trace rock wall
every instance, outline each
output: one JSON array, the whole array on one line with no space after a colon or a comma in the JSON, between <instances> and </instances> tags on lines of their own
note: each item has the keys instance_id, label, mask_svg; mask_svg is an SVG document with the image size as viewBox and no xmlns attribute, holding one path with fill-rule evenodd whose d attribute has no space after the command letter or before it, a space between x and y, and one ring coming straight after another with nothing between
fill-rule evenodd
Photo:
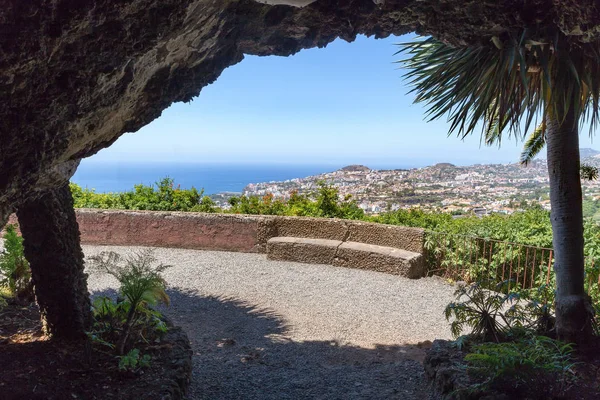
<instances>
[{"instance_id":1,"label":"rock wall","mask_svg":"<svg viewBox=\"0 0 600 400\"><path fill-rule=\"evenodd\" d=\"M266 252L267 241L273 237L283 236L360 242L362 243L393 247L418 253L423 253L423 229L345 220L302 217L290 217L170 212L77 209L76 213L80 231L82 243L101 245L133 245L262 253ZM11 216L9 223L18 223L15 216Z\"/></svg>"}]
</instances>

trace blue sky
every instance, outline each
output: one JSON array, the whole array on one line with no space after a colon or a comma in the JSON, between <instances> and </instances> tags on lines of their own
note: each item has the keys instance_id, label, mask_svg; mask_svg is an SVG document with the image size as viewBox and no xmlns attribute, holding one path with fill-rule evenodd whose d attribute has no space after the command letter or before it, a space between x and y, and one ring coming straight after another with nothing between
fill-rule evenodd
<instances>
[{"instance_id":1,"label":"blue sky","mask_svg":"<svg viewBox=\"0 0 600 400\"><path fill-rule=\"evenodd\" d=\"M124 135L111 147L94 156L91 161L146 161L215 163L363 164L373 167L415 167L441 162L450 162L460 165L479 163L504 163L517 161L521 145L513 140L504 141L501 148L480 146L479 136L475 134L465 140L447 136L448 125L444 119L429 123L424 121L424 106L412 104L414 96L406 93L410 90L401 77L403 72L395 62L396 45L408 37L392 37L380 40L360 36L353 44L338 39L326 48L305 50L292 57L264 57L248 56L240 63L225 70L217 81L204 89L198 98L188 104L178 103L165 110L160 118L135 133ZM585 132L581 137L581 147L595 147Z\"/></svg>"}]
</instances>

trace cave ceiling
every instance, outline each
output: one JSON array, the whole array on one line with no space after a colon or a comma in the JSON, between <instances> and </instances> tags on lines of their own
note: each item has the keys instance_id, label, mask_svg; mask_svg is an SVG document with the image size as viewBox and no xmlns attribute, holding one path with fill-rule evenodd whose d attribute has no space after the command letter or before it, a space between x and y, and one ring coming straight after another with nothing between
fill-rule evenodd
<instances>
[{"instance_id":1,"label":"cave ceiling","mask_svg":"<svg viewBox=\"0 0 600 400\"><path fill-rule=\"evenodd\" d=\"M136 131L156 118L173 102L188 101L199 95L202 88L215 81L224 69L241 61L245 54L288 56L306 48L323 47L337 38L353 41L359 33L379 38L413 32L435 36L453 45L489 45L492 36L530 29L557 30L578 42L595 41L600 35L600 14L596 1L556 0L472 0L468 1L446 0L195 0L42 0L38 1L0 0L0 204L0 218L27 198L69 177L81 158L89 156L113 143L123 133Z\"/></svg>"}]
</instances>

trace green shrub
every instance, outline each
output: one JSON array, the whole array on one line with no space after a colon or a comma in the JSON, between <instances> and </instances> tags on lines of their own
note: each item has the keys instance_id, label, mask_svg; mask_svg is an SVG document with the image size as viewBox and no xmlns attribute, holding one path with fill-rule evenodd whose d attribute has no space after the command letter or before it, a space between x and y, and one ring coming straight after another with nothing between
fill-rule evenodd
<instances>
[{"instance_id":1,"label":"green shrub","mask_svg":"<svg viewBox=\"0 0 600 400\"><path fill-rule=\"evenodd\" d=\"M555 291L552 285L544 284L536 288L525 290L518 290L511 294L511 299L524 305L517 310L512 310L509 312L520 313L519 321L523 323L522 327L543 336L553 337L555 334L554 330L555 326Z\"/></svg>"},{"instance_id":2,"label":"green shrub","mask_svg":"<svg viewBox=\"0 0 600 400\"><path fill-rule=\"evenodd\" d=\"M479 386L486 387L501 381L510 382L516 386L527 383L538 375L551 374L564 381L570 378L574 363L572 357L574 348L572 344L567 344L544 336L530 335L515 342L495 343L485 343L473 346L471 353L464 356L471 374L485 379Z\"/></svg>"},{"instance_id":3,"label":"green shrub","mask_svg":"<svg viewBox=\"0 0 600 400\"><path fill-rule=\"evenodd\" d=\"M123 300L117 302L105 297L95 299L93 305L94 325L88 335L95 341L115 349L118 355L123 355L128 344L134 345L140 340L146 340L153 335L159 335L167 331L159 313L149 307L160 302L169 305L169 298L165 291L166 283L160 274L170 266L162 264L155 265L156 261L149 249L131 257L124 258L113 252L103 252L89 259L90 269L102 273L107 273L115 277L120 283L119 293Z\"/></svg>"},{"instance_id":4,"label":"green shrub","mask_svg":"<svg viewBox=\"0 0 600 400\"><path fill-rule=\"evenodd\" d=\"M71 183L70 186L76 208L128 209L133 210L174 211L188 211L217 212L215 206L211 199L203 195L203 190L199 191L193 187L189 189L181 189L180 186L175 186L173 179L166 177L151 186L141 184L135 185L133 190L120 193L109 193L101 194L89 189L83 189L78 185Z\"/></svg>"},{"instance_id":5,"label":"green shrub","mask_svg":"<svg viewBox=\"0 0 600 400\"><path fill-rule=\"evenodd\" d=\"M456 301L448 304L444 312L445 316L448 321L452 320L450 326L453 335L456 339L468 329L468 334L480 341L487 341L500 342L504 340L511 327L518 324L515 320L515 316L520 316L519 305L507 306L510 297L485 289L479 283L471 285L460 285L455 292Z\"/></svg>"},{"instance_id":6,"label":"green shrub","mask_svg":"<svg viewBox=\"0 0 600 400\"><path fill-rule=\"evenodd\" d=\"M243 196L230 198L229 203L232 208L226 212L242 214L264 215L302 216L332 218L355 219L365 219L364 211L359 207L349 194L340 200L339 190L323 181L317 182L317 190L307 195L302 195L295 191L290 193L290 198L286 201L274 198L273 194L267 194L261 198L254 196Z\"/></svg>"},{"instance_id":7,"label":"green shrub","mask_svg":"<svg viewBox=\"0 0 600 400\"><path fill-rule=\"evenodd\" d=\"M151 359L150 355L146 354L140 357L140 350L136 348L131 350L125 355L119 357L119 370L121 371L136 372L143 368L149 367Z\"/></svg>"},{"instance_id":8,"label":"green shrub","mask_svg":"<svg viewBox=\"0 0 600 400\"><path fill-rule=\"evenodd\" d=\"M17 233L15 225L10 224L5 227L5 233L3 237L4 241L4 249L0 255L0 286L6 286L12 296L22 297L26 297L30 295L32 290L30 282L31 278L31 272L29 264L24 255L23 240Z\"/></svg>"}]
</instances>

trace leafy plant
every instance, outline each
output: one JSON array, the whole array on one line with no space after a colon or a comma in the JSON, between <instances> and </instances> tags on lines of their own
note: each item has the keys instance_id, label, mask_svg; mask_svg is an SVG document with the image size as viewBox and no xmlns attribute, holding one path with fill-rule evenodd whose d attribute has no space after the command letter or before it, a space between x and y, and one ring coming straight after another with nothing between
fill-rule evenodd
<instances>
[{"instance_id":1,"label":"leafy plant","mask_svg":"<svg viewBox=\"0 0 600 400\"><path fill-rule=\"evenodd\" d=\"M147 354L140 357L140 350L136 348L131 350L125 355L119 357L119 370L124 371L137 372L139 369L148 367L150 366L151 356Z\"/></svg>"},{"instance_id":2,"label":"leafy plant","mask_svg":"<svg viewBox=\"0 0 600 400\"><path fill-rule=\"evenodd\" d=\"M136 331L143 339L143 332L149 327L161 331L165 330L164 323L160 323L160 314L147 307L161 302L168 305L170 301L165 291L166 283L160 274L170 266L162 264L154 265L156 261L151 250L147 250L130 257L125 258L114 252L103 252L96 256L90 258L90 269L103 273L107 273L115 277L120 283L119 293L123 298L122 302L113 303L110 299L102 298L94 300L95 331L90 334L112 338L116 332L118 337L115 348L119 355L123 355L128 341L132 332Z\"/></svg>"},{"instance_id":3,"label":"leafy plant","mask_svg":"<svg viewBox=\"0 0 600 400\"><path fill-rule=\"evenodd\" d=\"M205 196L203 190L198 191L196 188L182 189L179 185L175 186L173 179L166 177L152 185L135 185L133 190L120 193L97 193L92 189L83 188L71 182L70 187L74 200L75 207L80 208L126 209L137 210L172 211L185 211L216 212L215 204L209 197Z\"/></svg>"},{"instance_id":4,"label":"leafy plant","mask_svg":"<svg viewBox=\"0 0 600 400\"><path fill-rule=\"evenodd\" d=\"M288 200L274 198L273 194L268 193L261 198L254 196L249 196L234 197L230 198L229 203L231 207L227 212L235 213L261 215L278 215L301 216L353 219L365 219L364 211L359 207L350 195L340 198L339 190L333 186L324 181L318 181L316 190L309 194L300 194L296 191L291 192Z\"/></svg>"},{"instance_id":5,"label":"leafy plant","mask_svg":"<svg viewBox=\"0 0 600 400\"><path fill-rule=\"evenodd\" d=\"M466 328L470 329L469 334L483 341L501 342L505 337L507 332L511 325L511 319L505 315L504 309L507 301L507 297L498 293L483 288L478 284L471 285L460 285L455 292L458 301L449 303L445 309L445 316L448 321L452 320L450 325L452 333L456 339L461 335Z\"/></svg>"},{"instance_id":6,"label":"leafy plant","mask_svg":"<svg viewBox=\"0 0 600 400\"><path fill-rule=\"evenodd\" d=\"M21 297L31 297L33 290L31 283L31 272L29 264L24 255L23 240L17 233L15 225L10 224L5 227L4 242L4 249L0 255L0 285L8 287L12 296Z\"/></svg>"},{"instance_id":7,"label":"leafy plant","mask_svg":"<svg viewBox=\"0 0 600 400\"><path fill-rule=\"evenodd\" d=\"M538 374L557 374L559 380L565 380L569 378L574 364L572 357L574 349L573 345L564 343L544 336L530 335L515 342L495 343L483 343L472 347L473 352L466 355L465 359L469 366L469 372L477 376L485 377L484 381L478 385L485 387L498 382L507 380L513 382L517 385L526 383L530 379Z\"/></svg>"},{"instance_id":8,"label":"leafy plant","mask_svg":"<svg viewBox=\"0 0 600 400\"><path fill-rule=\"evenodd\" d=\"M537 288L526 290L520 290L513 294L515 301L525 304L517 312L521 313L520 321L525 321L524 328L532 330L539 335L551 337L555 335L555 291L553 286L548 284L543 284Z\"/></svg>"}]
</instances>

